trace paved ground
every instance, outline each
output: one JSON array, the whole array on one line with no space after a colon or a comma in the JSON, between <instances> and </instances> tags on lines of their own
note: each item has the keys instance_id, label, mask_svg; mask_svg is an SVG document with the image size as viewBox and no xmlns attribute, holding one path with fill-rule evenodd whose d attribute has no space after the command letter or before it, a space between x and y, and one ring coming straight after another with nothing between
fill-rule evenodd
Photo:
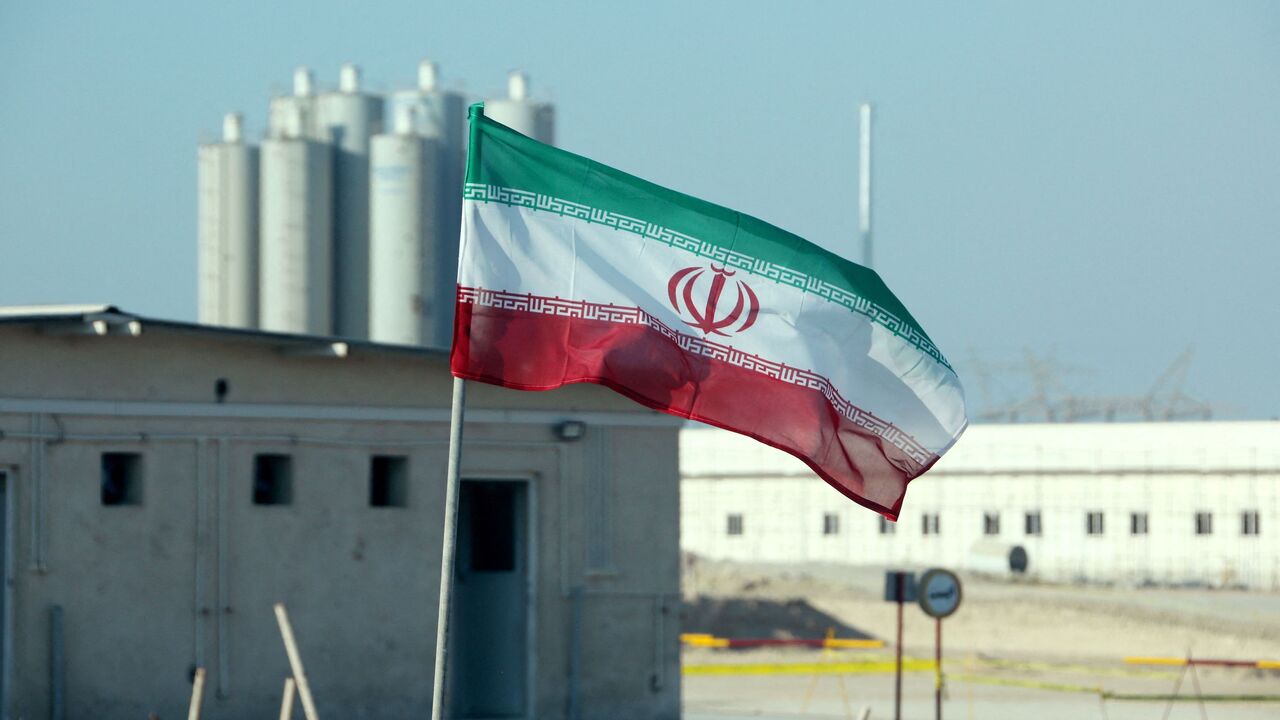
<instances>
[{"instance_id":1,"label":"paved ground","mask_svg":"<svg viewBox=\"0 0 1280 720\"><path fill-rule=\"evenodd\" d=\"M965 576L965 600L959 612L944 624L948 690L944 717L984 720L1154 719L1163 717L1166 701L1101 700L1093 687L1119 694L1165 695L1171 692L1181 668L1126 666L1125 656L1151 655L1280 660L1280 594L1197 588L1130 588L1002 582ZM700 561L687 567L683 586L691 605L686 619L707 624L740 622L754 634L766 633L772 623L775 637L820 635L807 626L830 623L842 635L893 639L894 606L881 601L883 569L828 565L746 565ZM893 718L892 674L810 675L685 675L684 690L685 720L713 720L854 717L866 705L875 719ZM1198 671L1202 693L1223 696L1280 696L1280 671L1211 668ZM825 660L821 651L800 649L734 651L686 648L684 665L813 663ZM1266 702L1209 702L1202 708L1194 701L1175 702L1168 719L1280 719L1280 699ZM903 717L909 720L933 718L933 672L907 674ZM908 607L904 647L909 656L932 658L933 622L914 607ZM886 650L824 657L828 661L864 662L891 658ZM1184 697L1195 693L1189 675L1180 690ZM755 607L761 617L738 620L738 615ZM707 631L686 625L685 632Z\"/></svg>"},{"instance_id":2,"label":"paved ground","mask_svg":"<svg viewBox=\"0 0 1280 720\"><path fill-rule=\"evenodd\" d=\"M1102 587L997 582L964 574L964 604L946 626L946 647L972 654L1042 660L1081 660L1116 661L1128 655L1184 655L1280 659L1280 593L1198 589ZM701 561L685 572L684 587L686 595L740 602L747 599L800 600L860 635L883 638L892 637L895 613L892 604L882 602L883 569L826 564L784 565L759 564L753 565ZM933 624L916 607L907 608L905 644L909 652L932 652ZM705 631L684 626L686 632Z\"/></svg>"},{"instance_id":3,"label":"paved ground","mask_svg":"<svg viewBox=\"0 0 1280 720\"><path fill-rule=\"evenodd\" d=\"M684 720L756 720L810 718L834 719L856 717L858 709L870 705L872 720L893 718L893 676L844 676L844 683L849 703L842 701L840 685L836 676L821 676L815 685L812 678L791 676L737 677L686 677L684 685ZM1166 702L1101 701L1094 695L952 682L943 709L945 718L960 720L1090 720L1152 720L1162 717ZM905 678L903 720L932 720L934 716L932 676L920 674ZM1207 718L1228 720L1273 720L1280 716L1280 703L1214 703L1205 705ZM1200 720L1200 707L1194 702L1177 702L1171 711L1170 720ZM806 709L804 705L805 694L812 684L812 697ZM1272 691L1280 691L1280 682L1271 682ZM1171 685L1160 684L1166 691Z\"/></svg>"}]
</instances>

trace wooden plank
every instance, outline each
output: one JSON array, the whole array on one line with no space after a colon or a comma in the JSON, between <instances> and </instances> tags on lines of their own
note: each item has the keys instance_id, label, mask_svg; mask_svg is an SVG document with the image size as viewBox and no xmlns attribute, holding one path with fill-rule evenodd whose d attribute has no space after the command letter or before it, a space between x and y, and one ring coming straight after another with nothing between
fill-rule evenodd
<instances>
[{"instance_id":1,"label":"wooden plank","mask_svg":"<svg viewBox=\"0 0 1280 720\"><path fill-rule=\"evenodd\" d=\"M306 677L294 634L285 607L283 603L276 603L274 607L282 637L292 670L293 676L303 708L306 720L320 720L315 707L309 684Z\"/></svg>"},{"instance_id":2,"label":"wooden plank","mask_svg":"<svg viewBox=\"0 0 1280 720\"><path fill-rule=\"evenodd\" d=\"M201 713L203 694L206 677L206 670L202 667L198 667L194 675L189 707L188 720L199 720Z\"/></svg>"}]
</instances>

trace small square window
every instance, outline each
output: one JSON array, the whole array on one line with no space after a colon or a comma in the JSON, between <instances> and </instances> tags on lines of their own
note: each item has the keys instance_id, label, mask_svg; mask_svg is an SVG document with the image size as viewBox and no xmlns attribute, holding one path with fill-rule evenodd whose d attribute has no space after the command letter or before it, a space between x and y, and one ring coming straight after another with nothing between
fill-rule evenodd
<instances>
[{"instance_id":1,"label":"small square window","mask_svg":"<svg viewBox=\"0 0 1280 720\"><path fill-rule=\"evenodd\" d=\"M1148 513L1144 512L1130 512L1131 526L1131 535L1144 535L1148 534Z\"/></svg>"},{"instance_id":2,"label":"small square window","mask_svg":"<svg viewBox=\"0 0 1280 720\"><path fill-rule=\"evenodd\" d=\"M276 454L261 454L255 456L252 496L253 505L289 505L292 501L292 459L290 455Z\"/></svg>"},{"instance_id":3,"label":"small square window","mask_svg":"<svg viewBox=\"0 0 1280 720\"><path fill-rule=\"evenodd\" d=\"M1212 535L1212 513L1203 511L1195 513L1195 535Z\"/></svg>"},{"instance_id":4,"label":"small square window","mask_svg":"<svg viewBox=\"0 0 1280 720\"><path fill-rule=\"evenodd\" d=\"M1086 514L1086 535L1099 536L1104 534L1104 514L1100 511L1088 511Z\"/></svg>"},{"instance_id":5,"label":"small square window","mask_svg":"<svg viewBox=\"0 0 1280 720\"><path fill-rule=\"evenodd\" d=\"M922 513L922 535L936 535L940 534L940 521L938 513Z\"/></svg>"},{"instance_id":6,"label":"small square window","mask_svg":"<svg viewBox=\"0 0 1280 720\"><path fill-rule=\"evenodd\" d=\"M1024 531L1026 536L1040 536L1042 532L1041 515L1040 511L1027 511L1024 516Z\"/></svg>"},{"instance_id":7,"label":"small square window","mask_svg":"<svg viewBox=\"0 0 1280 720\"><path fill-rule=\"evenodd\" d=\"M408 458L401 456L373 456L370 462L369 505L373 507L407 507L408 477Z\"/></svg>"},{"instance_id":8,"label":"small square window","mask_svg":"<svg viewBox=\"0 0 1280 720\"><path fill-rule=\"evenodd\" d=\"M1260 513L1255 510L1250 510L1241 512L1241 535L1260 535Z\"/></svg>"},{"instance_id":9,"label":"small square window","mask_svg":"<svg viewBox=\"0 0 1280 720\"><path fill-rule=\"evenodd\" d=\"M998 512L985 512L983 519L983 534L990 536L1000 534L1000 517Z\"/></svg>"},{"instance_id":10,"label":"small square window","mask_svg":"<svg viewBox=\"0 0 1280 720\"><path fill-rule=\"evenodd\" d=\"M823 516L823 524L822 531L824 536L839 535L839 516L834 513L825 513Z\"/></svg>"},{"instance_id":11,"label":"small square window","mask_svg":"<svg viewBox=\"0 0 1280 720\"><path fill-rule=\"evenodd\" d=\"M879 526L879 534L884 535L891 535L895 534L897 525L896 523L889 520L883 516L878 516Z\"/></svg>"},{"instance_id":12,"label":"small square window","mask_svg":"<svg viewBox=\"0 0 1280 720\"><path fill-rule=\"evenodd\" d=\"M100 495L101 504L105 506L134 506L142 504L143 467L141 453L131 453L109 452L101 454Z\"/></svg>"},{"instance_id":13,"label":"small square window","mask_svg":"<svg viewBox=\"0 0 1280 720\"><path fill-rule=\"evenodd\" d=\"M734 513L727 516L727 534L731 536L741 536L743 533L743 516L739 513Z\"/></svg>"}]
</instances>

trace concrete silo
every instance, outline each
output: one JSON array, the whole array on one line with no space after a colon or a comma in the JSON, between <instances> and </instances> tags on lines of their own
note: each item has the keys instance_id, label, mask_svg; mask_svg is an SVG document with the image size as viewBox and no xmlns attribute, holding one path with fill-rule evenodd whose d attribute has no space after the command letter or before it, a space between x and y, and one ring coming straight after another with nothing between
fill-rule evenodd
<instances>
[{"instance_id":1,"label":"concrete silo","mask_svg":"<svg viewBox=\"0 0 1280 720\"><path fill-rule=\"evenodd\" d=\"M555 126L554 108L551 104L533 101L529 97L529 77L521 71L513 71L508 77L508 98L485 100L485 116L510 127L525 135L548 144L554 144Z\"/></svg>"},{"instance_id":2,"label":"concrete silo","mask_svg":"<svg viewBox=\"0 0 1280 720\"><path fill-rule=\"evenodd\" d=\"M265 330L326 335L333 334L332 276L333 272L333 159L331 145L304 136L305 120L300 107L280 119L279 129L262 143L261 158L260 260L259 281L260 327Z\"/></svg>"},{"instance_id":3,"label":"concrete silo","mask_svg":"<svg viewBox=\"0 0 1280 720\"><path fill-rule=\"evenodd\" d=\"M268 123L268 136L277 137L286 135L322 141L328 141L328 136L322 130L318 121L317 100L314 90L314 76L310 69L304 66L296 68L293 78L293 94L273 97L269 102Z\"/></svg>"},{"instance_id":4,"label":"concrete silo","mask_svg":"<svg viewBox=\"0 0 1280 720\"><path fill-rule=\"evenodd\" d=\"M460 160L465 151L467 136L466 115L467 111L465 98L459 93L441 89L439 85L439 69L434 62L424 60L418 66L418 88L397 91L392 94L390 100L392 116L399 107L413 107L413 130L416 134L436 140L446 146L456 149Z\"/></svg>"},{"instance_id":5,"label":"concrete silo","mask_svg":"<svg viewBox=\"0 0 1280 720\"><path fill-rule=\"evenodd\" d=\"M317 110L319 130L334 146L333 190L334 198L334 333L346 337L367 339L369 316L369 153L371 136L382 131L383 98L361 91L359 68L351 63L341 67L339 91L323 93L318 97Z\"/></svg>"},{"instance_id":6,"label":"concrete silo","mask_svg":"<svg viewBox=\"0 0 1280 720\"><path fill-rule=\"evenodd\" d=\"M243 142L242 117L236 112L224 117L223 142L201 145L198 150L198 315L201 324L253 328L258 326L259 186L259 149Z\"/></svg>"},{"instance_id":7,"label":"concrete silo","mask_svg":"<svg viewBox=\"0 0 1280 720\"><path fill-rule=\"evenodd\" d=\"M440 88L438 68L435 63L424 61L418 67L418 88L393 92L390 105L393 117L408 125L410 133L430 141L430 147L423 150L431 156L422 169L432 176L421 184L432 186L431 206L417 222L423 222L420 238L424 260L432 269L421 277L421 285L414 291L422 297L419 311L424 328L415 344L448 346L451 338L452 312L455 292L458 243L461 229L462 188L465 165L467 131L466 120L466 101L462 94ZM375 225L372 238L380 232L391 232L389 214L395 212L394 188L389 172L384 172L382 191L374 191L373 203L383 202L385 215L380 229ZM402 140L385 140L384 156L390 163L396 154L388 148L408 144ZM378 244L389 248L391 240L384 236ZM392 319L383 319L385 329ZM381 307L389 307L385 296Z\"/></svg>"},{"instance_id":8,"label":"concrete silo","mask_svg":"<svg viewBox=\"0 0 1280 720\"><path fill-rule=\"evenodd\" d=\"M443 142L415 133L416 107L405 103L395 107L393 132L373 137L371 145L370 247L371 253L370 295L370 338L376 342L449 347L456 269L456 239L441 235L439 221L446 197L440 186ZM453 245L454 264L449 266L443 245Z\"/></svg>"},{"instance_id":9,"label":"concrete silo","mask_svg":"<svg viewBox=\"0 0 1280 720\"><path fill-rule=\"evenodd\" d=\"M390 103L393 116L401 108L412 108L413 133L436 141L442 154L439 170L439 184L445 194L444 216L450 223L444 229L445 235L456 236L460 225L462 189L467 142L467 101L461 93L440 89L438 80L439 76L437 65L429 61L422 61L418 70L418 85L417 89L396 91L392 94Z\"/></svg>"}]
</instances>

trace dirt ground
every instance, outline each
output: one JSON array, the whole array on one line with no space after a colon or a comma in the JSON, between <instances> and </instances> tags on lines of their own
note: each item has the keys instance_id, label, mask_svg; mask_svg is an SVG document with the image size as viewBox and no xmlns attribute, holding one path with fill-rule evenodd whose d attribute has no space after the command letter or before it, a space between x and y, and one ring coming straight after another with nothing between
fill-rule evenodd
<instances>
[{"instance_id":1,"label":"dirt ground","mask_svg":"<svg viewBox=\"0 0 1280 720\"><path fill-rule=\"evenodd\" d=\"M1073 586L1001 581L961 574L965 595L960 611L944 622L944 666L947 676L947 716L991 718L1162 717L1166 700L1100 699L1094 688L1120 696L1170 694L1182 670L1176 667L1135 666L1122 662L1127 655L1280 660L1280 593L1223 590ZM738 637L821 637L831 626L839 637L871 637L893 642L896 607L883 601L884 568L831 565L747 565L690 558L685 560L683 631ZM844 717L864 704L872 708L872 718L892 717L892 675L877 671L845 675L695 675L698 666L829 662L864 663L891 658L891 650L835 653L801 649L731 650L685 648L685 718ZM1181 695L1193 696L1196 682L1207 696L1280 696L1280 670L1204 668L1183 677ZM933 658L934 623L916 606L905 608L904 652L910 657ZM1205 705L1205 718L1280 718L1280 700L1226 702L1225 697ZM910 673L904 694L908 717L932 717L933 672ZM1202 717L1197 702L1177 701L1168 717Z\"/></svg>"}]
</instances>

